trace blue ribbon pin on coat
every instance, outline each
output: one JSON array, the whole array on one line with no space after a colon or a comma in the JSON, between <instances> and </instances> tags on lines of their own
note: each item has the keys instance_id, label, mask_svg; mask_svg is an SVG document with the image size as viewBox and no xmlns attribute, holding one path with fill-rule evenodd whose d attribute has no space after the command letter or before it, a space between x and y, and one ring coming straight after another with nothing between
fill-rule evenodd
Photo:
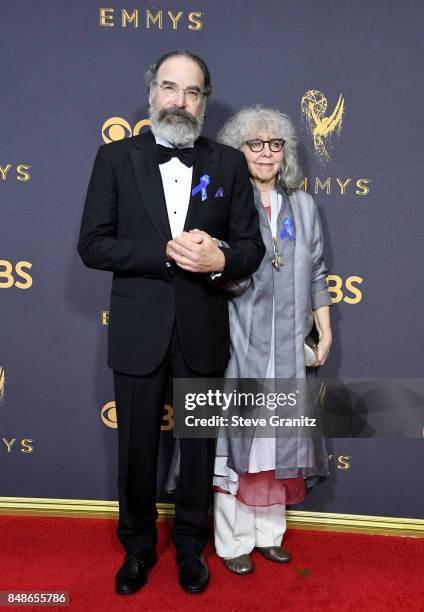
<instances>
[{"instance_id":1,"label":"blue ribbon pin on coat","mask_svg":"<svg viewBox=\"0 0 424 612\"><path fill-rule=\"evenodd\" d=\"M279 235L281 239L284 239L287 235L292 242L295 238L295 232L294 223L293 219L289 218L285 218L283 221L283 226L281 231Z\"/></svg>"},{"instance_id":2,"label":"blue ribbon pin on coat","mask_svg":"<svg viewBox=\"0 0 424 612\"><path fill-rule=\"evenodd\" d=\"M201 198L202 202L206 200L207 198L207 187L210 183L210 179L209 175L206 174L200 177L200 183L192 189L192 196L195 196L200 190L201 194Z\"/></svg>"}]
</instances>

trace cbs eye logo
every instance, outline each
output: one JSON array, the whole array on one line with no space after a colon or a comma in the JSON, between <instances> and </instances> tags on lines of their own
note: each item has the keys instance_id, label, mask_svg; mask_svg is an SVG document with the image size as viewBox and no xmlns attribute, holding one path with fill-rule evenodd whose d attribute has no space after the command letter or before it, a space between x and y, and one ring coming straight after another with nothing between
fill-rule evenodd
<instances>
[{"instance_id":1,"label":"cbs eye logo","mask_svg":"<svg viewBox=\"0 0 424 612\"><path fill-rule=\"evenodd\" d=\"M117 428L117 417L115 401L111 401L104 405L101 410L101 416L103 423L107 426L111 428Z\"/></svg>"},{"instance_id":2,"label":"cbs eye logo","mask_svg":"<svg viewBox=\"0 0 424 612\"><path fill-rule=\"evenodd\" d=\"M111 117L103 123L101 132L103 141L107 144L140 134L143 127L151 125L151 121L148 119L143 119L139 121L131 129L131 125L123 117Z\"/></svg>"},{"instance_id":3,"label":"cbs eye logo","mask_svg":"<svg viewBox=\"0 0 424 612\"><path fill-rule=\"evenodd\" d=\"M343 285L343 279L337 275L328 275L327 278L328 286L328 290L332 297L333 305L343 300L345 303L354 304L360 303L363 297L362 292L357 285L360 285L364 280L362 277L354 275L347 277L344 283L344 288Z\"/></svg>"},{"instance_id":4,"label":"cbs eye logo","mask_svg":"<svg viewBox=\"0 0 424 612\"><path fill-rule=\"evenodd\" d=\"M104 405L101 410L101 418L103 422L108 428L118 429L118 422L115 401L111 401ZM168 431L174 428L173 414L173 407L168 404L164 404L164 411L161 428L162 431Z\"/></svg>"},{"instance_id":5,"label":"cbs eye logo","mask_svg":"<svg viewBox=\"0 0 424 612\"><path fill-rule=\"evenodd\" d=\"M33 282L32 276L23 270L27 269L32 269L32 263L25 261L20 261L13 265L9 260L0 260L0 288L10 288L14 286L22 290L28 289L32 286Z\"/></svg>"}]
</instances>

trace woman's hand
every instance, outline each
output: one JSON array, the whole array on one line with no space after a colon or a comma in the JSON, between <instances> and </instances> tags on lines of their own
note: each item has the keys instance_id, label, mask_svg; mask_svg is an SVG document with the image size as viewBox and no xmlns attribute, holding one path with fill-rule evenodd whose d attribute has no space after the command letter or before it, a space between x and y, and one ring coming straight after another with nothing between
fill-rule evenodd
<instances>
[{"instance_id":1,"label":"woman's hand","mask_svg":"<svg viewBox=\"0 0 424 612\"><path fill-rule=\"evenodd\" d=\"M316 367L324 365L327 359L330 349L332 341L332 335L330 330L326 332L321 334L318 342L317 349L317 359L314 365Z\"/></svg>"},{"instance_id":2,"label":"woman's hand","mask_svg":"<svg viewBox=\"0 0 424 612\"><path fill-rule=\"evenodd\" d=\"M332 336L329 306L327 305L319 308L313 311L313 315L315 326L318 332L317 357L316 361L313 367L316 367L324 365L327 359L332 341Z\"/></svg>"}]
</instances>

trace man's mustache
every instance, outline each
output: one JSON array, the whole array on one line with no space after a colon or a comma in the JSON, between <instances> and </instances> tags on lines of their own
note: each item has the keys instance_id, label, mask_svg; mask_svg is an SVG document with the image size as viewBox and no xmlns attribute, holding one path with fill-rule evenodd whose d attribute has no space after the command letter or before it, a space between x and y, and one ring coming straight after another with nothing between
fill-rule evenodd
<instances>
[{"instance_id":1,"label":"man's mustache","mask_svg":"<svg viewBox=\"0 0 424 612\"><path fill-rule=\"evenodd\" d=\"M168 120L174 117L181 117L185 119L190 122L193 126L197 126L198 122L195 116L189 112L180 108L176 107L174 108L167 108L160 110L158 116L158 120L161 121Z\"/></svg>"}]
</instances>

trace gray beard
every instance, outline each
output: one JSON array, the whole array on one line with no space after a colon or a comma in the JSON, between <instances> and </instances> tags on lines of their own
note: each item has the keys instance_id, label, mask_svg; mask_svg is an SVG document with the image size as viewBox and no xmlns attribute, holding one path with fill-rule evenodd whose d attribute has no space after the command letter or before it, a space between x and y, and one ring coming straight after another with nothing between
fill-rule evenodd
<instances>
[{"instance_id":1,"label":"gray beard","mask_svg":"<svg viewBox=\"0 0 424 612\"><path fill-rule=\"evenodd\" d=\"M203 126L205 110L203 107L198 118L184 110L179 108L171 109L162 109L159 113L153 100L149 109L149 117L151 121L151 130L155 136L167 141L174 146L181 147L194 142L200 136Z\"/></svg>"}]
</instances>

